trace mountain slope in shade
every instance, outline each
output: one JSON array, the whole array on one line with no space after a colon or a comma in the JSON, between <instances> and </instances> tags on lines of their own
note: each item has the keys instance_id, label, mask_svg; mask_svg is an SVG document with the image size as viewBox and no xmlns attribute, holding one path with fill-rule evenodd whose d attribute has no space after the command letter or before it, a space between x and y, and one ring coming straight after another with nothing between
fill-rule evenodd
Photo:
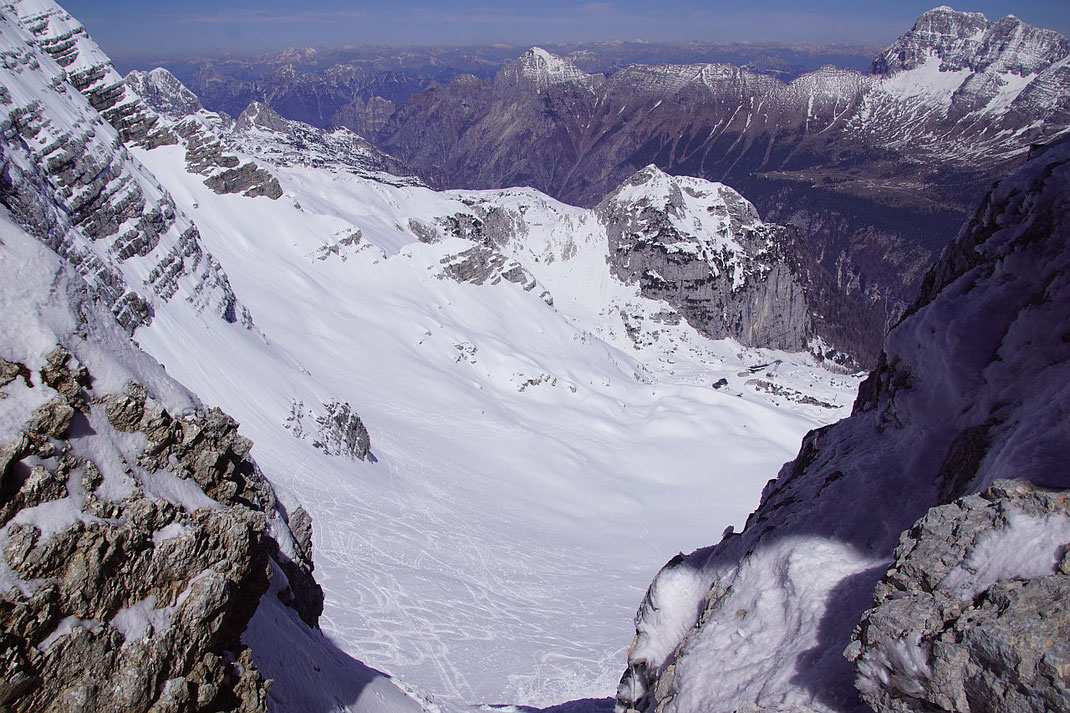
<instances>
[{"instance_id":1,"label":"mountain slope in shade","mask_svg":"<svg viewBox=\"0 0 1070 713\"><path fill-rule=\"evenodd\" d=\"M993 190L926 279L921 296L887 338L880 365L862 385L851 418L808 434L798 455L769 484L742 534L727 534L718 545L673 559L654 580L636 618L637 632L617 697L620 709L674 711L757 709L863 710L844 651L852 641L851 631L873 600L874 588L892 559L900 535L931 508L987 489L999 478L1018 478L1046 488L1070 488L1065 467L1070 439L1064 414L1070 406L1067 308L1070 303L1070 142L1064 140L1041 152L1020 171ZM869 701L898 710L926 710L942 701L941 681L929 666L944 666L959 638L945 636L941 643L896 629L897 611L926 630L941 614L907 583L929 565L903 565L904 571L890 570L873 612L849 653L858 663L858 683ZM1034 533L1052 533L1051 545L992 549L963 562L958 581L978 595L1004 580L1059 574L1058 533L1070 531L1065 512L1049 509L1053 519ZM903 538L897 557L907 559L915 541L918 561L931 554L953 570L957 549L971 551L968 508L981 509L983 498L937 512ZM984 497L1010 514L988 526L1007 542L1024 542L1030 530L1012 511L1044 512L1038 495L1029 506L1027 487L1011 498L1006 483ZM962 512L965 542L945 546L921 536L941 531L941 519L956 519ZM1057 610L1029 611L1015 603L1026 631L1043 630L1045 617L1062 627ZM1023 696L1046 685L1044 667L1016 673ZM965 637L972 624L953 621L972 600L948 601L946 625ZM1047 666L1066 666L1064 649L1047 649ZM974 633L993 642L1003 633L994 628ZM948 710L970 710L963 698ZM962 647L959 662L978 654ZM1001 654L987 660L991 666L1003 666ZM1052 684L1065 692L1065 676Z\"/></svg>"}]
</instances>

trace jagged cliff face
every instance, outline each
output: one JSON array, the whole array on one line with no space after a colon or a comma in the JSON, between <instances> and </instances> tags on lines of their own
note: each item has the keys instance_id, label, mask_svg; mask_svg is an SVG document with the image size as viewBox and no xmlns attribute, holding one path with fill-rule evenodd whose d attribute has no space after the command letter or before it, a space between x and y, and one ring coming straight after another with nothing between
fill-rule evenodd
<instances>
[{"instance_id":1,"label":"jagged cliff face","mask_svg":"<svg viewBox=\"0 0 1070 713\"><path fill-rule=\"evenodd\" d=\"M1057 603L1066 584L1063 557L1069 531L1064 492L1048 497L1043 488L1070 488L1065 472L1070 434L1061 415L1070 404L1067 309L1070 304L1070 143L1064 141L1039 154L1020 172L998 186L928 276L921 297L887 338L881 364L861 387L852 418L808 434L798 455L768 486L742 534L727 534L719 545L674 559L657 575L637 616L637 633L618 695L619 708L647 711L744 710L863 710L854 683L877 710L1034 710L1061 706L1067 695L1064 609ZM933 511L898 542L893 569L888 569L900 534L933 507L965 497L963 501ZM1002 484L976 498L999 478L1017 478L1032 485ZM875 602L853 638L851 629ZM841 654L847 646L855 673Z\"/></svg>"},{"instance_id":2,"label":"jagged cliff face","mask_svg":"<svg viewBox=\"0 0 1070 713\"><path fill-rule=\"evenodd\" d=\"M277 570L275 588L313 626L322 608L322 594L312 578L310 528L302 509L283 516L271 486L247 455L252 443L237 434L237 423L217 409L206 409L134 346L56 256L30 238L5 215L0 218L0 304L6 319L18 321L18 331L5 330L0 345L0 551L0 706L12 711L149 711L266 710L268 685L240 638L268 588L270 568Z\"/></svg>"},{"instance_id":3,"label":"jagged cliff face","mask_svg":"<svg viewBox=\"0 0 1070 713\"><path fill-rule=\"evenodd\" d=\"M194 309L212 312L229 321L248 320L218 263L202 247L197 226L177 210L172 199L125 148L120 131L132 140L150 144L171 130L125 93L125 85L107 83L108 72L88 53L79 53L85 42L83 35L50 22L58 16L31 13L21 20L19 13L33 9L22 4L4 6L0 35L10 57L2 70L4 129L0 144L3 165L2 202L27 230L74 265L123 326L131 330L151 320L154 301L188 300ZM77 76L103 76L102 80L81 82L85 97L66 80ZM66 71L39 47L46 47L69 63ZM121 127L121 131L104 122L91 101ZM36 37L22 28L23 21L40 33Z\"/></svg>"},{"instance_id":4,"label":"jagged cliff face","mask_svg":"<svg viewBox=\"0 0 1070 713\"><path fill-rule=\"evenodd\" d=\"M730 337L745 345L803 352L814 333L801 276L794 275L786 253L788 228L762 223L754 206L729 187L687 177L671 177L652 166L641 170L608 196L595 212L607 229L610 270L625 282L638 283L644 296L665 300L696 328L716 339Z\"/></svg>"}]
</instances>

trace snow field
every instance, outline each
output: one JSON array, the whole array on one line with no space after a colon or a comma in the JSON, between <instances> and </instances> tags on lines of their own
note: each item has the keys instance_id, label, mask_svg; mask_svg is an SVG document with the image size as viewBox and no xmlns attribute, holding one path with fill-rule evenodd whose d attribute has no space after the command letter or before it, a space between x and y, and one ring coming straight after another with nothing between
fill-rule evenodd
<instances>
[{"instance_id":1,"label":"snow field","mask_svg":"<svg viewBox=\"0 0 1070 713\"><path fill-rule=\"evenodd\" d=\"M251 331L165 306L137 338L180 382L219 401L255 443L253 455L278 487L291 491L314 517L316 576L327 594L322 630L345 652L434 696L441 703L516 703L542 705L611 694L623 667L635 609L658 566L677 552L695 549L730 524L741 525L767 479L793 455L805 430L843 415L857 381L823 371L801 356L743 351L731 342L711 343L684 326L666 327L653 345L639 350L626 337L618 310L625 305L649 314L663 308L609 278L595 225L579 211L526 191L439 194L423 188L387 186L329 171L305 168L275 169L287 195L277 201L215 195L184 170L179 148L136 152L198 224L207 247L219 259L257 327ZM501 250L522 261L556 298L556 309L510 282L478 286L441 279L440 259L472 245L456 237L431 245L418 243L406 227L410 216L425 223L464 209L463 198L529 205L530 233ZM315 410L328 400L349 401L371 431L373 463L328 457L282 426L295 401ZM781 359L776 374L801 390L836 395L843 407L835 411L772 401L743 387L742 368ZM316 259L317 249L360 228L363 243L341 256ZM728 393L709 388L721 376L731 379Z\"/></svg>"}]
</instances>

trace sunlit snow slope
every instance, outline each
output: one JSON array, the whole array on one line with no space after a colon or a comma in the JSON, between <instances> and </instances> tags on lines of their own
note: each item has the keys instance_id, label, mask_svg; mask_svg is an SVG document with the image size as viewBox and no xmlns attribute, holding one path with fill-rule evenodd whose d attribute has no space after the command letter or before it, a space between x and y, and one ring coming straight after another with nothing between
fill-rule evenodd
<instances>
[{"instance_id":1,"label":"sunlit snow slope","mask_svg":"<svg viewBox=\"0 0 1070 713\"><path fill-rule=\"evenodd\" d=\"M806 430L844 415L857 381L819 369L807 356L742 349L731 341L713 342L664 316L672 311L609 276L604 230L591 212L565 206L531 190L440 194L421 187L390 186L341 172L303 167L273 168L286 194L279 200L215 194L185 170L179 146L134 151L193 218L255 320L257 330L240 330L162 309L136 339L178 379L235 415L255 443L254 456L314 515L317 576L328 596L322 626L347 652L447 701L542 704L611 694L622 666L635 604L660 561L708 540L709 532L742 522L767 479L793 454ZM518 222L494 247L506 262L520 260L538 287L493 279L460 282L447 276L448 265L465 264L477 243L457 237L416 238L480 207ZM350 403L371 432L371 456L366 462L328 455L313 447L315 421L332 401ZM805 393L839 408L810 405L783 395ZM757 391L755 378L787 390Z\"/></svg>"}]
</instances>

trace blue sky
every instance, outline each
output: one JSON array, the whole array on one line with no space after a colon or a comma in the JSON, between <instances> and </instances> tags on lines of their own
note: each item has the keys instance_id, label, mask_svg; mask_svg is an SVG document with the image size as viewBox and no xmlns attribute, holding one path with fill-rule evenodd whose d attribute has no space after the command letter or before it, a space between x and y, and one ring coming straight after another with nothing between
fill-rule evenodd
<instances>
[{"instance_id":1,"label":"blue sky","mask_svg":"<svg viewBox=\"0 0 1070 713\"><path fill-rule=\"evenodd\" d=\"M561 0L530 0L526 2L470 2L463 0L368 0L360 3L337 0L240 0L233 2L198 0L164 3L141 0L60 0L63 6L82 21L105 50L114 56L185 54L222 51L251 52L294 46L336 47L348 44L422 45L433 44L464 45L498 43L523 44L616 39L781 42L831 42L849 44L887 44L909 27L917 16L940 1L879 3L856 0L721 2L717 0L596 0L569 3ZM969 5L952 4L957 9L983 12L991 18L1014 14L1030 23L1070 34L1070 0L1039 0L1031 1L979 0Z\"/></svg>"}]
</instances>

